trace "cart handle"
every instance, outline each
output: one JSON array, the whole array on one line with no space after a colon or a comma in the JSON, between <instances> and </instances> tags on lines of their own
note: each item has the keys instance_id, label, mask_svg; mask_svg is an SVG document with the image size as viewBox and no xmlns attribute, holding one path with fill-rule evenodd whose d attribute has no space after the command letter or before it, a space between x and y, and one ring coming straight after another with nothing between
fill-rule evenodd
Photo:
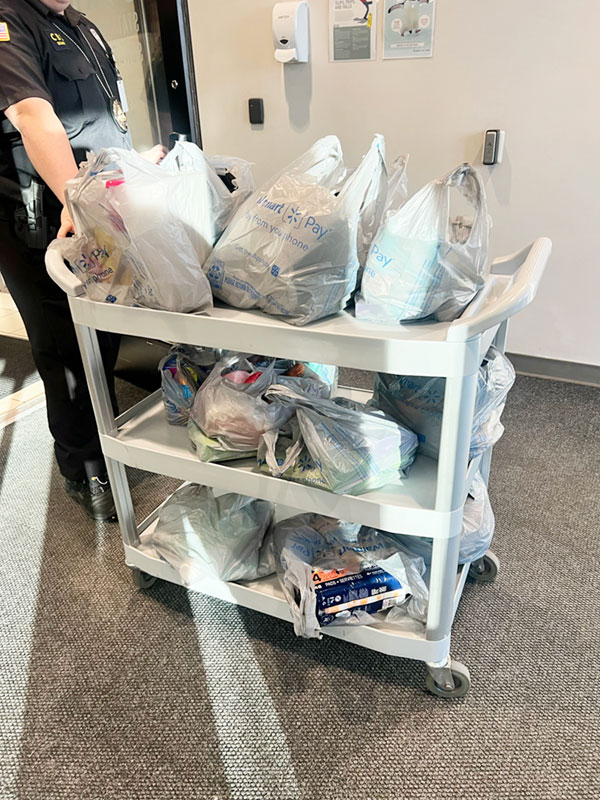
<instances>
[{"instance_id":1,"label":"cart handle","mask_svg":"<svg viewBox=\"0 0 600 800\"><path fill-rule=\"evenodd\" d=\"M465 341L502 323L523 309L533 301L552 251L552 243L549 238L541 237L514 254L495 260L492 264L491 273L501 275L514 275L509 289L497 298L482 307L480 311L475 311L472 316L464 315L450 325L447 335L447 341Z\"/></svg>"},{"instance_id":2,"label":"cart handle","mask_svg":"<svg viewBox=\"0 0 600 800\"><path fill-rule=\"evenodd\" d=\"M47 272L52 280L70 297L78 297L86 294L85 287L79 279L69 268L65 262L65 258L63 252L68 245L68 241L64 239L57 239L50 243L45 255L45 263Z\"/></svg>"}]
</instances>

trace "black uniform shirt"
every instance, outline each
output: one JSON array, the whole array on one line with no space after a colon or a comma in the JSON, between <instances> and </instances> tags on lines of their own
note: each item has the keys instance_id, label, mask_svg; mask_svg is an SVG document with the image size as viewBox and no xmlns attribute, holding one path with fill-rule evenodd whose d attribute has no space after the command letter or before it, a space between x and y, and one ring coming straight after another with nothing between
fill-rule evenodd
<instances>
[{"instance_id":1,"label":"black uniform shirt","mask_svg":"<svg viewBox=\"0 0 600 800\"><path fill-rule=\"evenodd\" d=\"M0 197L14 201L20 187L24 190L39 179L25 152L20 135L1 112L11 105L28 98L42 98L50 102L66 130L78 164L85 159L86 151L110 146L131 149L130 135L120 130L113 116L113 100L119 98L118 85L119 76L111 49L98 30L83 14L69 6L63 15L56 14L38 0L0 0L0 118L2 130L0 137ZM51 199L47 190L47 202L55 206L56 202Z\"/></svg>"}]
</instances>

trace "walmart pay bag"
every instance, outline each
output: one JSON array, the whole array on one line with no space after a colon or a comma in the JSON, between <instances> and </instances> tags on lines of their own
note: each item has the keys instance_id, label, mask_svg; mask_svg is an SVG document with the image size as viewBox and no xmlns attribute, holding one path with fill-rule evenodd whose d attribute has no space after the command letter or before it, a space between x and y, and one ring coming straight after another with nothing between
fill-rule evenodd
<instances>
[{"instance_id":1,"label":"walmart pay bag","mask_svg":"<svg viewBox=\"0 0 600 800\"><path fill-rule=\"evenodd\" d=\"M358 317L385 323L396 323L433 316L441 322L456 319L483 285L489 273L488 248L490 224L483 184L477 172L468 164L463 164L443 178L428 184L397 210L387 214L372 244L362 282L361 297L357 303L356 312ZM451 197L456 191L473 210L473 218L458 217L451 219Z\"/></svg>"},{"instance_id":2,"label":"walmart pay bag","mask_svg":"<svg viewBox=\"0 0 600 800\"><path fill-rule=\"evenodd\" d=\"M258 454L259 468L266 468L275 476L320 486L336 493L361 494L398 481L414 460L418 442L414 433L383 414L360 403L339 397L333 400L301 394L292 387L279 384L271 386L264 396L276 407L291 409L296 413L290 418L291 436L287 435L282 425L265 430L259 443Z\"/></svg>"},{"instance_id":3,"label":"walmart pay bag","mask_svg":"<svg viewBox=\"0 0 600 800\"><path fill-rule=\"evenodd\" d=\"M136 152L114 148L102 150L82 165L77 176L67 183L66 194L67 204L79 235L70 241L62 252L84 284L90 299L181 312L197 312L212 307L212 296L202 265L220 232L219 223L220 205L216 205L211 182L191 172L175 173L150 163ZM215 172L213 181L221 181Z\"/></svg>"},{"instance_id":4,"label":"walmart pay bag","mask_svg":"<svg viewBox=\"0 0 600 800\"><path fill-rule=\"evenodd\" d=\"M280 521L267 537L263 559L267 561L272 558L291 612L296 634L308 638L321 638L324 627L344 624L370 624L381 620L380 612L399 607L413 618L423 619L427 598L427 588L422 577L425 570L423 559L405 550L392 536L379 531L315 514L303 514Z\"/></svg>"},{"instance_id":5,"label":"walmart pay bag","mask_svg":"<svg viewBox=\"0 0 600 800\"><path fill-rule=\"evenodd\" d=\"M374 174L385 160L383 137L377 135L358 168L336 196L335 191L345 173L341 145L336 136L329 136L317 141L314 146L255 193L243 204L204 265L215 297L239 308L259 308L270 314L282 316L287 322L302 325L342 310L356 285L358 267L357 244L360 210Z\"/></svg>"},{"instance_id":6,"label":"walmart pay bag","mask_svg":"<svg viewBox=\"0 0 600 800\"><path fill-rule=\"evenodd\" d=\"M419 440L419 453L437 459L440 451L445 391L445 378L405 376L377 373L373 397L369 404L416 432ZM474 458L495 444L502 436L504 428L500 420L508 394L515 380L515 371L509 359L495 347L491 345L477 375L477 387L469 457Z\"/></svg>"}]
</instances>

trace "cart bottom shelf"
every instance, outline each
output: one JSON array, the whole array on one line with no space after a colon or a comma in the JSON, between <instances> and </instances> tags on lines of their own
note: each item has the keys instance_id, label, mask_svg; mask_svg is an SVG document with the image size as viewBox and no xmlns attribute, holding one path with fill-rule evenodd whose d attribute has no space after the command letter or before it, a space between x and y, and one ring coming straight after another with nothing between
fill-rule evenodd
<instances>
[{"instance_id":1,"label":"cart bottom shelf","mask_svg":"<svg viewBox=\"0 0 600 800\"><path fill-rule=\"evenodd\" d=\"M396 627L382 622L374 625L330 627L322 631L326 635L392 656L407 658L433 663L443 662L449 654L450 637L431 642L422 635L400 630ZM202 583L202 593L212 597L270 615L288 622L293 622L290 611L276 574L251 582L229 582L208 579ZM179 573L164 561L143 552L134 547L125 545L126 564L159 579L183 586ZM467 577L469 565L464 565L458 572L454 606L455 612Z\"/></svg>"}]
</instances>

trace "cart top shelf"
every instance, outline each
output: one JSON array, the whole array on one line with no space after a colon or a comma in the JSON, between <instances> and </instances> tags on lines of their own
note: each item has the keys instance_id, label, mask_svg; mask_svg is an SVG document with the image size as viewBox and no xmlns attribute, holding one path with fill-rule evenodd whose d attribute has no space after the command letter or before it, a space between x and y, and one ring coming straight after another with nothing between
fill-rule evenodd
<instances>
[{"instance_id":1,"label":"cart top shelf","mask_svg":"<svg viewBox=\"0 0 600 800\"><path fill-rule=\"evenodd\" d=\"M68 294L74 322L91 328L156 339L319 362L360 369L411 375L456 376L472 374L476 371L497 327L533 300L551 250L549 239L539 239L514 255L494 261L491 274L485 286L459 319L453 322L437 322L425 321L394 326L372 324L357 319L350 313L344 312L299 328L258 311L246 311L218 305L208 313L196 315L121 306L91 301L85 295L85 288L64 263L60 242L52 243L46 257L47 270L53 279Z\"/></svg>"}]
</instances>

